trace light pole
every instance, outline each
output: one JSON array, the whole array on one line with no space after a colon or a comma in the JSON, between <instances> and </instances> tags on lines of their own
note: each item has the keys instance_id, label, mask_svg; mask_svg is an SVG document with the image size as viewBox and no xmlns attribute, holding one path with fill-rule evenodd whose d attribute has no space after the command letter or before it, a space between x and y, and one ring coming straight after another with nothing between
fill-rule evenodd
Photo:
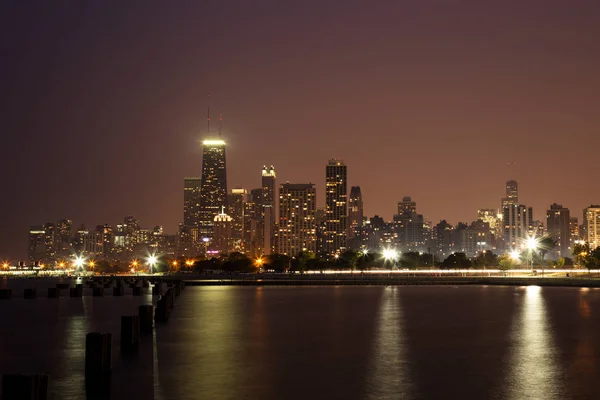
<instances>
[{"instance_id":1,"label":"light pole","mask_svg":"<svg viewBox=\"0 0 600 400\"><path fill-rule=\"evenodd\" d=\"M155 266L157 263L157 258L155 254L151 254L147 259L147 263L149 267L149 270L150 274L153 274L153 270Z\"/></svg>"},{"instance_id":2,"label":"light pole","mask_svg":"<svg viewBox=\"0 0 600 400\"><path fill-rule=\"evenodd\" d=\"M536 237L529 237L526 242L526 248L529 250L529 254L530 266L533 273L533 252L537 250L538 246L538 241L534 238Z\"/></svg>"},{"instance_id":3,"label":"light pole","mask_svg":"<svg viewBox=\"0 0 600 400\"><path fill-rule=\"evenodd\" d=\"M388 248L383 250L383 255L384 259L386 262L388 261L392 263L392 270L395 266L395 263L399 255L397 251L393 249Z\"/></svg>"},{"instance_id":4,"label":"light pole","mask_svg":"<svg viewBox=\"0 0 600 400\"><path fill-rule=\"evenodd\" d=\"M74 264L76 268L76 270L81 269L82 271L83 267L84 263L85 263L85 259L81 256L77 256L75 259Z\"/></svg>"}]
</instances>

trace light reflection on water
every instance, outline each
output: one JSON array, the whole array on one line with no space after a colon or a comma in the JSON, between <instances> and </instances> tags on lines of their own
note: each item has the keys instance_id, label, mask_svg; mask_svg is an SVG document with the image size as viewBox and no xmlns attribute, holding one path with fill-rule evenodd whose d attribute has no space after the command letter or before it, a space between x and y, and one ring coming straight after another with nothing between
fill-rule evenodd
<instances>
[{"instance_id":1,"label":"light reflection on water","mask_svg":"<svg viewBox=\"0 0 600 400\"><path fill-rule=\"evenodd\" d=\"M409 367L406 353L405 340L402 330L403 316L400 296L398 295L399 287L387 287L382 294L378 312L376 333L375 334L373 354L367 380L368 398L373 400L384 399L410 399L412 391L408 371Z\"/></svg>"},{"instance_id":2,"label":"light reflection on water","mask_svg":"<svg viewBox=\"0 0 600 400\"><path fill-rule=\"evenodd\" d=\"M521 306L520 314L515 317L512 334L513 347L509 364L506 389L508 393L503 398L519 400L526 399L564 399L560 372L558 366L558 358L551 327L548 317L544 298L542 294L542 288L535 286L528 286L524 290Z\"/></svg>"}]
</instances>

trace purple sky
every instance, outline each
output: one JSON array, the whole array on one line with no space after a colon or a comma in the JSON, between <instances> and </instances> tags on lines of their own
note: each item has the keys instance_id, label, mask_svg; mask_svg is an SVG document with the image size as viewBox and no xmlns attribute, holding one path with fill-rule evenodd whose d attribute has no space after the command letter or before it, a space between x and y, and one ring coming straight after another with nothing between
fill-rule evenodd
<instances>
[{"instance_id":1,"label":"purple sky","mask_svg":"<svg viewBox=\"0 0 600 400\"><path fill-rule=\"evenodd\" d=\"M134 1L60 2L11 0L0 2L0 148L2 152L1 187L0 258L25 258L28 226L67 217L91 227L101 223L117 224L126 215L135 215L146 228L158 223L173 233L182 218L183 177L199 175L201 166L200 140L206 135L206 94L211 93L214 117L223 112L230 187L258 188L262 164L275 164L279 182L316 182L319 204L323 204L325 165L331 157L343 158L348 166L349 185L361 185L367 215L378 214L389 220L402 196L411 195L427 220L472 221L478 208L499 207L506 179L519 180L521 202L534 207L535 218L544 219L549 203L560 202L581 219L583 207L600 201L598 170L600 135L600 3L596 0L544 0L302 1L272 0Z\"/></svg>"}]
</instances>

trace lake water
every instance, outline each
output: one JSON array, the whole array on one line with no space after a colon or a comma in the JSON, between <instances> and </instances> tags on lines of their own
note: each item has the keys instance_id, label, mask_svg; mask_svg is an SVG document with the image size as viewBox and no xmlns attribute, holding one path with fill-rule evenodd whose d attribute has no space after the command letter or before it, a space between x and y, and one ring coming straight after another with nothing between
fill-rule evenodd
<instances>
[{"instance_id":1,"label":"lake water","mask_svg":"<svg viewBox=\"0 0 600 400\"><path fill-rule=\"evenodd\" d=\"M47 299L44 292L36 300L13 299L0 301L0 372L47 372L50 376L52 399L86 399L84 376L85 333L92 331L113 332L113 361L111 399L500 399L600 399L600 290L565 288L460 286L360 287L189 287L183 292L168 323L158 324L152 337L143 337L138 357L122 357L119 352L119 316L137 313L137 305L152 302L151 296L95 297Z\"/></svg>"}]
</instances>

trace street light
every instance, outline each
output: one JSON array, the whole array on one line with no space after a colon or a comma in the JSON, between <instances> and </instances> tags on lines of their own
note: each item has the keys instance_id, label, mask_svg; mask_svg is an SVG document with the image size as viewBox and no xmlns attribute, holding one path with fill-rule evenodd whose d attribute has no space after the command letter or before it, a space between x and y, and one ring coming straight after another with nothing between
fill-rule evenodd
<instances>
[{"instance_id":1,"label":"street light","mask_svg":"<svg viewBox=\"0 0 600 400\"><path fill-rule=\"evenodd\" d=\"M539 244L538 240L534 237L528 237L525 244L527 249L529 250L529 256L530 266L533 271L533 252L537 250Z\"/></svg>"},{"instance_id":2,"label":"street light","mask_svg":"<svg viewBox=\"0 0 600 400\"><path fill-rule=\"evenodd\" d=\"M520 253L516 250L514 250L510 252L509 256L513 261L517 263L520 262Z\"/></svg>"},{"instance_id":3,"label":"street light","mask_svg":"<svg viewBox=\"0 0 600 400\"><path fill-rule=\"evenodd\" d=\"M8 262L4 262L2 265L4 269L8 269L9 265Z\"/></svg>"},{"instance_id":4,"label":"street light","mask_svg":"<svg viewBox=\"0 0 600 400\"><path fill-rule=\"evenodd\" d=\"M78 269L83 269L83 266L85 262L85 258L84 258L81 256L77 256L75 259L74 264L77 270Z\"/></svg>"},{"instance_id":5,"label":"street light","mask_svg":"<svg viewBox=\"0 0 600 400\"><path fill-rule=\"evenodd\" d=\"M383 250L383 256L385 261L388 261L392 262L392 267L396 266L395 265L395 261L396 261L398 257L398 253L396 250L389 248Z\"/></svg>"},{"instance_id":6,"label":"street light","mask_svg":"<svg viewBox=\"0 0 600 400\"><path fill-rule=\"evenodd\" d=\"M155 254L153 254L149 256L148 257L146 260L150 268L149 269L150 274L152 274L154 268L157 263L158 260Z\"/></svg>"},{"instance_id":7,"label":"street light","mask_svg":"<svg viewBox=\"0 0 600 400\"><path fill-rule=\"evenodd\" d=\"M255 263L258 268L261 268L264 263L264 259L263 261L262 257L258 257L255 262Z\"/></svg>"},{"instance_id":8,"label":"street light","mask_svg":"<svg viewBox=\"0 0 600 400\"><path fill-rule=\"evenodd\" d=\"M92 270L94 268L96 264L95 261L94 262L93 260L89 262L89 266Z\"/></svg>"}]
</instances>

